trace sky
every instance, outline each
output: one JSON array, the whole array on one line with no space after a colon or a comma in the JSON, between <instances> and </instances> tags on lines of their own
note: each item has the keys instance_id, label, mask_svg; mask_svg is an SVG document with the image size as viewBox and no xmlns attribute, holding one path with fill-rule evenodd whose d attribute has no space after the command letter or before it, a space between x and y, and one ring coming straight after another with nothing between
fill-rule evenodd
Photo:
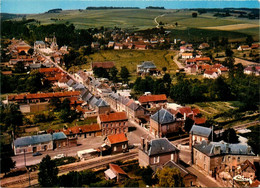
<instances>
[{"instance_id":1,"label":"sky","mask_svg":"<svg viewBox=\"0 0 260 188\"><path fill-rule=\"evenodd\" d=\"M73 9L84 9L89 6L104 6L127 7L137 7L144 8L148 6L162 6L168 9L198 8L224 8L228 7L239 8L243 7L246 8L259 8L259 1L257 0L199 0L201 1L195 0L0 0L1 4L1 13L31 14L38 13L43 13L51 9L60 8L64 10Z\"/></svg>"}]
</instances>

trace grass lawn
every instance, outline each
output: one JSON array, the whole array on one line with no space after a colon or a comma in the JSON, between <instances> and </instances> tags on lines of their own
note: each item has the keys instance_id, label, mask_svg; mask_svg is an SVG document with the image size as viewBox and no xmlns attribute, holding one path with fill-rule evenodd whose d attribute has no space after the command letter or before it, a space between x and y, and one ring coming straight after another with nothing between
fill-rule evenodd
<instances>
[{"instance_id":1,"label":"grass lawn","mask_svg":"<svg viewBox=\"0 0 260 188\"><path fill-rule=\"evenodd\" d=\"M137 76L136 72L137 66L139 63L140 65L142 61L153 61L159 70L162 70L162 67L167 67L168 71L170 74L174 74L178 67L177 66L172 60L172 56L175 56L175 52L174 51L164 50L147 50L143 51L139 50L129 50L125 49L127 50L100 50L100 51L90 55L91 56L86 56L88 63L84 65L73 67L72 67L68 70L72 72L81 69L90 69L91 62L100 61L111 61L115 62L115 65L119 71L121 71L120 70L122 66L126 66L130 72L131 76L130 80L135 80Z\"/></svg>"}]
</instances>

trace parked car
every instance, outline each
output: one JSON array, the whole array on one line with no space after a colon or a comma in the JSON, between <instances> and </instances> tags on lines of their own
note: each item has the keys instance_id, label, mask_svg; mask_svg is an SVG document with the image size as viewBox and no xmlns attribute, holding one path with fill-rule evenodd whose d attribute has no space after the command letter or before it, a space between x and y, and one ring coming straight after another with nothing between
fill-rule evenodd
<instances>
[{"instance_id":1,"label":"parked car","mask_svg":"<svg viewBox=\"0 0 260 188\"><path fill-rule=\"evenodd\" d=\"M54 159L59 159L64 157L64 154L59 154L55 156L54 155Z\"/></svg>"},{"instance_id":2,"label":"parked car","mask_svg":"<svg viewBox=\"0 0 260 188\"><path fill-rule=\"evenodd\" d=\"M39 156L43 154L39 152L36 152L32 154L34 157L37 156Z\"/></svg>"}]
</instances>

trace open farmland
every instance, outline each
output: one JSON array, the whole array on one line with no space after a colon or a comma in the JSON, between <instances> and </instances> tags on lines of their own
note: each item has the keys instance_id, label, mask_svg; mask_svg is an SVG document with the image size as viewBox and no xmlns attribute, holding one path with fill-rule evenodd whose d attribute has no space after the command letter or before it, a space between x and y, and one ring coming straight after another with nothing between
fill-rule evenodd
<instances>
[{"instance_id":1,"label":"open farmland","mask_svg":"<svg viewBox=\"0 0 260 188\"><path fill-rule=\"evenodd\" d=\"M221 37L225 36L231 38L244 39L248 34L253 36L257 41L259 38L259 25L258 20L250 20L246 18L241 19L234 16L226 17L224 18L214 17L214 12L202 14L198 14L198 18L194 18L190 15L195 11L187 10L162 10L130 9L108 9L106 10L65 10L58 13L53 13L33 14L27 15L26 19L37 19L42 25L53 24L74 24L77 29L98 28L102 26L109 28L119 27L134 30L141 30L149 28L153 28L157 25L154 20L158 15L157 22L162 22L165 29L171 30L176 34L175 37L180 38L182 37L182 32L188 31L192 29L197 29L207 34L215 31L214 35ZM196 36L196 33L190 33L190 36ZM176 21L178 24L177 28L175 25ZM14 18L20 20L23 18ZM237 35L241 34L241 36Z\"/></svg>"}]
</instances>

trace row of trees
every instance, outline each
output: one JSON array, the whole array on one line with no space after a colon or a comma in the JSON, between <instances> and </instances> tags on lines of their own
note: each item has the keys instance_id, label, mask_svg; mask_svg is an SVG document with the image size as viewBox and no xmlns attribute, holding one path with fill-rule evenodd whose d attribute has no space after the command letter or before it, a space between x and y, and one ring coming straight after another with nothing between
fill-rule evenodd
<instances>
[{"instance_id":1,"label":"row of trees","mask_svg":"<svg viewBox=\"0 0 260 188\"><path fill-rule=\"evenodd\" d=\"M185 77L185 74L180 74L176 75L177 79L177 83L173 84L171 82L171 77L166 73L162 79L157 79L155 80L148 76L144 79L138 77L134 83L133 90L138 94L142 94L147 91L157 94L164 93L175 101L181 104L193 103L197 102L208 101L224 101L237 100L243 103L245 108L250 109L256 109L256 106L259 102L259 94L258 90L259 78L253 75L245 75L243 72L243 66L239 65L233 65L229 66L229 70L230 69L228 78L221 77L221 76L216 79L205 79L201 80L197 79L189 79Z\"/></svg>"},{"instance_id":2,"label":"row of trees","mask_svg":"<svg viewBox=\"0 0 260 188\"><path fill-rule=\"evenodd\" d=\"M45 79L44 78L43 74L39 73L39 71L33 71L29 74L26 74L10 76L5 75L1 74L1 93L17 93L26 92L35 93L39 91L51 91L51 85L49 81Z\"/></svg>"},{"instance_id":3,"label":"row of trees","mask_svg":"<svg viewBox=\"0 0 260 188\"><path fill-rule=\"evenodd\" d=\"M115 83L119 81L118 75L119 75L122 82L128 84L129 80L130 74L128 70L125 66L121 67L120 73L118 70L115 66L108 70L101 67L98 68L96 67L95 66L93 70L95 77L102 78L107 78L111 80Z\"/></svg>"},{"instance_id":4,"label":"row of trees","mask_svg":"<svg viewBox=\"0 0 260 188\"><path fill-rule=\"evenodd\" d=\"M39 184L43 187L52 187L56 186L67 187L80 187L84 186L97 187L111 187L115 185L115 182L111 180L103 180L95 175L97 174L91 170L87 170L79 172L72 171L65 175L58 177L58 169L55 163L55 161L51 160L50 156L48 155L43 158L40 164L39 169L38 178ZM172 168L164 168L157 171L155 177L153 170L149 166L146 168L141 168L138 166L135 170L136 175L141 176L146 185L153 185L158 184L159 187L184 187L183 179L181 175L179 170L175 168L171 169ZM125 187L138 187L139 183L133 179L128 179L123 182Z\"/></svg>"}]
</instances>

